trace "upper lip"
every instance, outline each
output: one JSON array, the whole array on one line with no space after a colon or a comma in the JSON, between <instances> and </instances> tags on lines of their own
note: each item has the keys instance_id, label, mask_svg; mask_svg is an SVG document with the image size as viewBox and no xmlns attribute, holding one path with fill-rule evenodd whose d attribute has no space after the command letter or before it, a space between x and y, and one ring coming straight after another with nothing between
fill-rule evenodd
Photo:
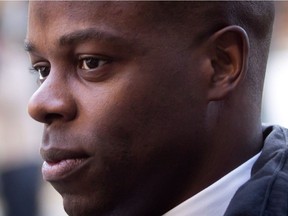
<instances>
[{"instance_id":1,"label":"upper lip","mask_svg":"<svg viewBox=\"0 0 288 216\"><path fill-rule=\"evenodd\" d=\"M73 159L79 159L88 158L89 156L89 155L82 151L70 150L66 149L52 148L47 149L41 148L40 153L44 161L52 163L56 163L62 161L62 160Z\"/></svg>"}]
</instances>

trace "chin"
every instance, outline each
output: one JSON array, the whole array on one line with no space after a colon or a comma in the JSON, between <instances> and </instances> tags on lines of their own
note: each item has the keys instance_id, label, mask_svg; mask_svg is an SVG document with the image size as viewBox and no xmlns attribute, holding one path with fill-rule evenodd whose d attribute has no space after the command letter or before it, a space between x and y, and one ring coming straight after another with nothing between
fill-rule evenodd
<instances>
[{"instance_id":1,"label":"chin","mask_svg":"<svg viewBox=\"0 0 288 216\"><path fill-rule=\"evenodd\" d=\"M64 194L66 195L62 195L63 199L63 201L64 209L69 216L96 216L107 215L107 213L108 209L104 207L102 203L98 202L97 202L92 198L88 196L86 197L82 197L74 195L68 194Z\"/></svg>"}]
</instances>

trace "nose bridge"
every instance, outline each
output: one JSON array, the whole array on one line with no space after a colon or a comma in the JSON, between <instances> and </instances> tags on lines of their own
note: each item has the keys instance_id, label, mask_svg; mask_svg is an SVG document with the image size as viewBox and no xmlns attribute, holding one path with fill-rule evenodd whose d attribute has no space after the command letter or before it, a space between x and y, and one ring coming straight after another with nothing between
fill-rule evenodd
<instances>
[{"instance_id":1,"label":"nose bridge","mask_svg":"<svg viewBox=\"0 0 288 216\"><path fill-rule=\"evenodd\" d=\"M53 75L50 71L50 75L47 78L33 95L30 99L28 106L28 111L31 117L40 122L49 124L56 120L69 121L75 118L77 110L75 102L70 88L68 79L61 79L61 77Z\"/></svg>"}]
</instances>

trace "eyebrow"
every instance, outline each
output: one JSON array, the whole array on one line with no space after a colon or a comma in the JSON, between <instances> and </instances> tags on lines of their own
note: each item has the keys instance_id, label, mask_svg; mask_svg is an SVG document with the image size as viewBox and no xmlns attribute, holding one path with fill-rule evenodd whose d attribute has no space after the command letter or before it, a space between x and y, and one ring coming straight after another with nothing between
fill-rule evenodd
<instances>
[{"instance_id":1,"label":"eyebrow","mask_svg":"<svg viewBox=\"0 0 288 216\"><path fill-rule=\"evenodd\" d=\"M89 40L95 40L101 41L114 42L126 44L128 42L124 38L117 36L109 32L101 31L98 30L93 28L87 28L89 29L80 30L69 33L60 37L59 41L59 45L62 46L80 43Z\"/></svg>"},{"instance_id":2,"label":"eyebrow","mask_svg":"<svg viewBox=\"0 0 288 216\"><path fill-rule=\"evenodd\" d=\"M93 28L87 28L89 29L78 30L61 36L57 42L60 46L65 46L77 44L82 43L86 41L93 40L116 43L114 44L124 46L126 45L130 45L132 43L131 40L125 39L112 33L98 30ZM36 48L27 38L24 42L24 47L25 51L30 52L32 52L36 50Z\"/></svg>"}]
</instances>

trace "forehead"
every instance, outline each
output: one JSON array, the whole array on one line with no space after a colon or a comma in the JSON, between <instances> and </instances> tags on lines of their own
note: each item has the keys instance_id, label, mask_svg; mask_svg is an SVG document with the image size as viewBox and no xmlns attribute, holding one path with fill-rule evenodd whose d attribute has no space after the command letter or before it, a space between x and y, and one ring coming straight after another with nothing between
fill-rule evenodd
<instances>
[{"instance_id":1,"label":"forehead","mask_svg":"<svg viewBox=\"0 0 288 216\"><path fill-rule=\"evenodd\" d=\"M107 13L111 13L115 15L120 14L125 11L125 12L130 11L130 13L135 11L139 8L140 4L144 5L146 4L134 2L114 2L106 1L108 2L98 1L41 1L31 1L29 4L30 14L35 14L43 21L48 18L52 15L68 15L72 14L78 18L85 17L88 15L96 15L94 14L102 15ZM72 18L74 17L69 17Z\"/></svg>"},{"instance_id":2,"label":"forehead","mask_svg":"<svg viewBox=\"0 0 288 216\"><path fill-rule=\"evenodd\" d=\"M56 44L63 35L68 35L72 32L77 32L87 29L93 29L99 32L115 36L124 39L138 49L138 46L145 47L152 47L163 42L165 38L184 43L196 43L196 39L200 34L201 26L191 11L195 11L195 6L194 2L156 2L152 1L148 2L128 1L109 1L105 2L101 1L58 1L31 1L29 4L29 14L27 36L25 44L34 45L38 47L54 48L50 45ZM188 15L191 18L187 19Z\"/></svg>"},{"instance_id":3,"label":"forehead","mask_svg":"<svg viewBox=\"0 0 288 216\"><path fill-rule=\"evenodd\" d=\"M63 36L72 34L76 38L83 38L81 31L84 32L92 37L97 36L97 33L104 33L105 38L114 38L112 37L124 38L128 41L133 39L137 32L133 30L136 22L135 20L136 16L140 20L137 15L139 13L138 4L126 2L119 3L115 2L98 2L94 1L84 2L60 2L38 1L31 1L29 4L29 15L27 36L25 44L27 50L46 50L51 53L53 50L57 50Z\"/></svg>"},{"instance_id":4,"label":"forehead","mask_svg":"<svg viewBox=\"0 0 288 216\"><path fill-rule=\"evenodd\" d=\"M34 42L39 43L39 38L43 41L50 42L54 39L59 38L63 35L78 31L84 29L89 29L93 28L100 32L108 32L125 38L128 40L134 38L138 35L147 33L160 27L156 24L155 16L158 5L154 2L102 2L97 1L77 2L76 1L70 2L31 1L29 5L29 21L27 35L28 41L34 44Z\"/></svg>"},{"instance_id":5,"label":"forehead","mask_svg":"<svg viewBox=\"0 0 288 216\"><path fill-rule=\"evenodd\" d=\"M153 12L157 10L158 5L154 2L147 3L143 2L101 2L97 1L79 2L51 2L43 1L45 2L32 1L29 5L29 22L31 25L40 23L45 26L50 25L60 26L63 28L64 23L69 23L73 25L77 24L82 26L94 24L100 25L109 22L109 25L115 25L112 27L123 26L128 26L131 28L139 29L141 24L142 29L145 26L152 25L158 20L154 18L157 13Z\"/></svg>"}]
</instances>

